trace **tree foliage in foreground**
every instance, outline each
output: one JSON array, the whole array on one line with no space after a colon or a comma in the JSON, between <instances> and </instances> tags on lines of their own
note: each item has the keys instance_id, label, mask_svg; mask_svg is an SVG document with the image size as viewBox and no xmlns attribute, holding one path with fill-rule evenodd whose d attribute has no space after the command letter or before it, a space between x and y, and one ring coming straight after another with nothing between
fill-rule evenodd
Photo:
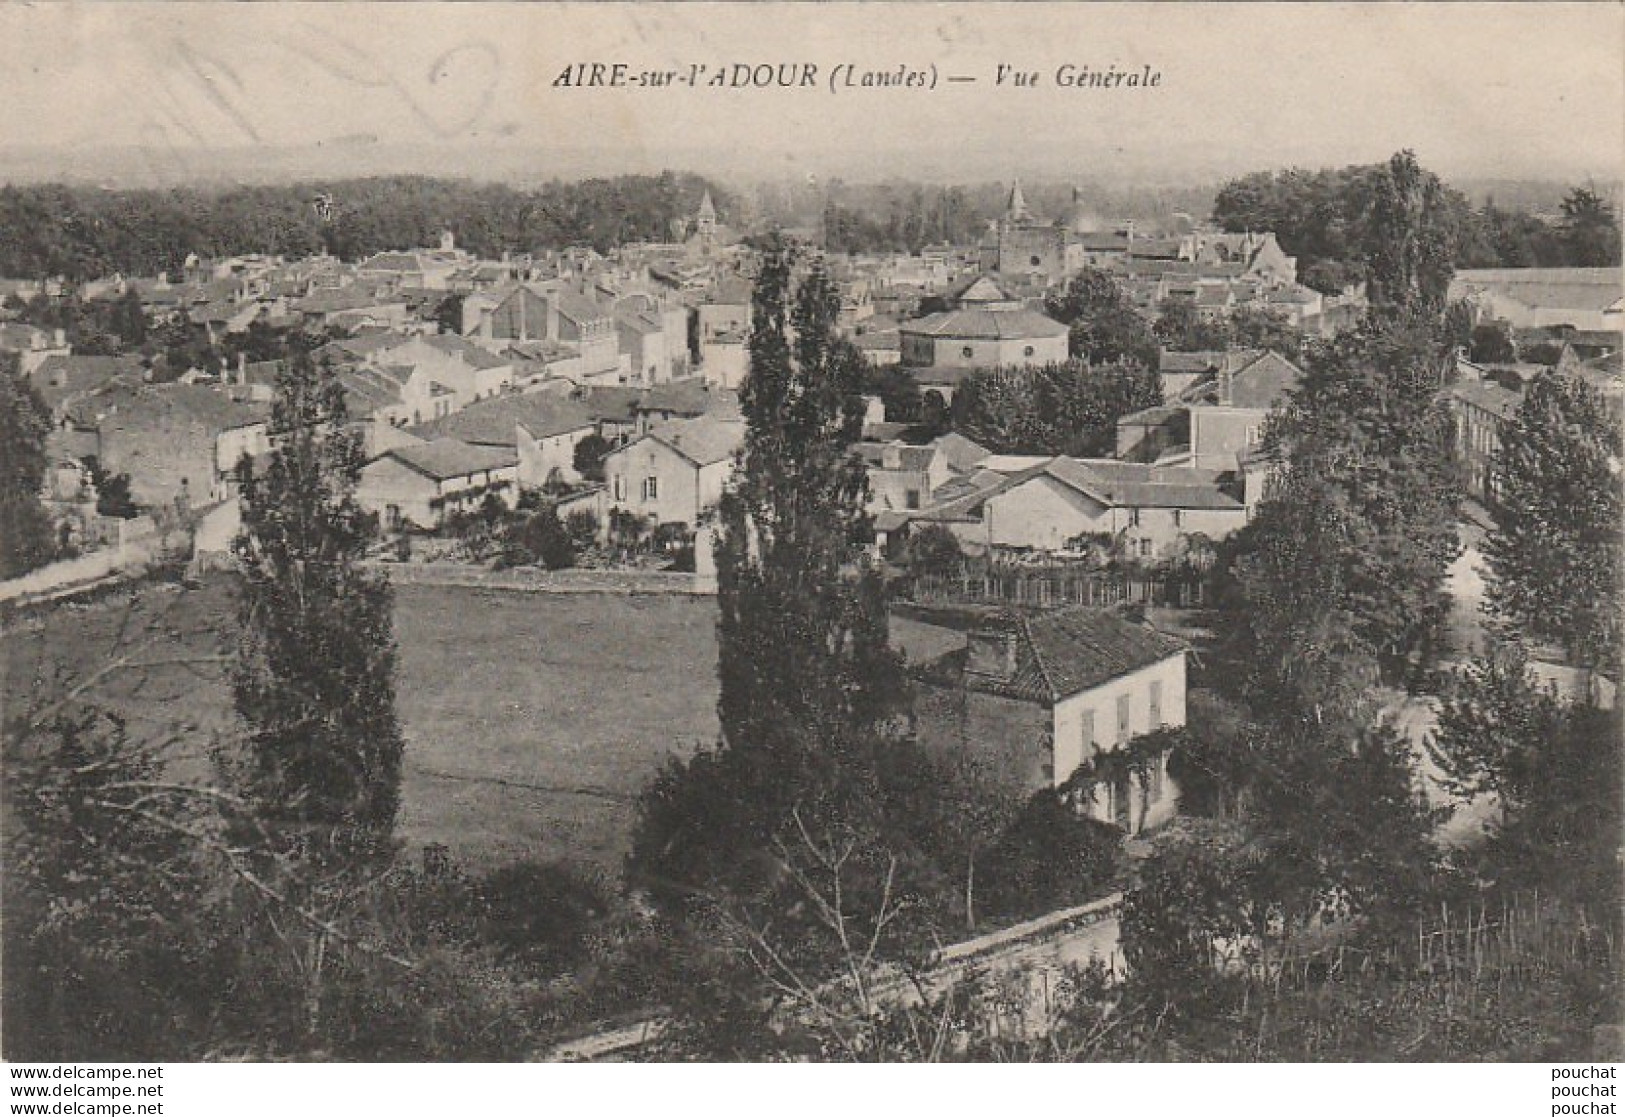
<instances>
[{"instance_id":1,"label":"tree foliage in foreground","mask_svg":"<svg viewBox=\"0 0 1625 1117\"><path fill-rule=\"evenodd\" d=\"M1452 419L1437 399L1445 358L1430 329L1417 325L1371 322L1312 351L1305 360L1305 379L1266 428L1266 446L1279 464L1255 518L1232 542L1232 569L1242 596L1232 617L1250 651L1255 697L1312 715L1325 710L1333 693L1357 694L1378 675L1399 678L1418 654L1425 658L1435 650L1445 614L1444 576L1457 551Z\"/></svg>"},{"instance_id":2,"label":"tree foliage in foreground","mask_svg":"<svg viewBox=\"0 0 1625 1117\"><path fill-rule=\"evenodd\" d=\"M858 846L862 856L880 857L887 824L886 771L897 755L908 693L898 656L888 647L885 591L879 575L860 555L868 536L865 466L850 450L862 431L864 361L834 330L839 298L820 261L801 267L788 249L776 244L761 260L753 297L749 374L740 392L748 432L718 514L719 658L721 739L717 746L664 771L644 797L629 867L634 881L669 899L720 891L749 899L771 893L782 882L785 862L802 849Z\"/></svg>"},{"instance_id":3,"label":"tree foliage in foreground","mask_svg":"<svg viewBox=\"0 0 1625 1117\"><path fill-rule=\"evenodd\" d=\"M1427 745L1447 785L1460 797L1492 796L1500 811L1492 832L1492 863L1512 883L1555 891L1592 910L1611 927L1618 922L1620 887L1617 859L1622 805L1625 801L1625 743L1616 711L1598 707L1588 694L1562 699L1552 687L1539 684L1530 669L1527 652L1516 640L1501 640L1453 674L1439 710L1438 727Z\"/></svg>"},{"instance_id":4,"label":"tree foliage in foreground","mask_svg":"<svg viewBox=\"0 0 1625 1117\"><path fill-rule=\"evenodd\" d=\"M281 372L271 418L276 444L262 476L246 460L238 465L243 527L234 547L240 562L239 615L242 644L232 680L236 708L248 728L247 744L234 769L265 822L317 860L337 852L366 856L386 850L399 804L402 737L395 710L392 593L385 577L360 565L377 525L354 499L363 459L360 433L349 427L341 387L299 352Z\"/></svg>"},{"instance_id":5,"label":"tree foliage in foreground","mask_svg":"<svg viewBox=\"0 0 1625 1117\"><path fill-rule=\"evenodd\" d=\"M48 409L34 387L17 373L15 356L0 353L0 579L14 578L50 560L54 551L50 519L39 497L47 465L45 443L50 426Z\"/></svg>"},{"instance_id":6,"label":"tree foliage in foreground","mask_svg":"<svg viewBox=\"0 0 1625 1117\"><path fill-rule=\"evenodd\" d=\"M1620 524L1625 513L1619 469L1624 449L1619 423L1610 416L1599 393L1580 379L1553 371L1538 376L1528 387L1515 417L1500 430L1500 448L1494 463L1495 526L1483 543L1489 568L1488 599L1495 612L1533 639L1560 644L1578 666L1607 669L1617 666L1621 633L1618 599L1623 574Z\"/></svg>"}]
</instances>

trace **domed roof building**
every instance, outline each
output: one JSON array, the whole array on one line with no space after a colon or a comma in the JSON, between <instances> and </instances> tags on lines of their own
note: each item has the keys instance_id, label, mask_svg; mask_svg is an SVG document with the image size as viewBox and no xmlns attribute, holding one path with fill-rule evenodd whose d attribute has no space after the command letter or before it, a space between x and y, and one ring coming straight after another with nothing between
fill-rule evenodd
<instances>
[{"instance_id":1,"label":"domed roof building","mask_svg":"<svg viewBox=\"0 0 1625 1117\"><path fill-rule=\"evenodd\" d=\"M983 274L949 295L952 308L903 323L898 329L902 364L916 368L945 368L960 369L1038 365L1067 360L1067 327L1009 296L993 278Z\"/></svg>"}]
</instances>

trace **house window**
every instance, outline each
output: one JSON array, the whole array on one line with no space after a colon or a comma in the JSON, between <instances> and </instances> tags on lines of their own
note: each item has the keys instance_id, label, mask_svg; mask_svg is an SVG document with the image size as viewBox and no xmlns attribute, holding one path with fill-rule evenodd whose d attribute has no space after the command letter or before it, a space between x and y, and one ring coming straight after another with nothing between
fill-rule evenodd
<instances>
[{"instance_id":1,"label":"house window","mask_svg":"<svg viewBox=\"0 0 1625 1117\"><path fill-rule=\"evenodd\" d=\"M1149 722L1152 729L1160 728L1163 724L1162 711L1162 680L1152 680L1149 687Z\"/></svg>"},{"instance_id":2,"label":"house window","mask_svg":"<svg viewBox=\"0 0 1625 1117\"><path fill-rule=\"evenodd\" d=\"M918 490L910 489L905 491L905 505L907 509L914 510L920 508L920 494Z\"/></svg>"},{"instance_id":3,"label":"house window","mask_svg":"<svg viewBox=\"0 0 1625 1117\"><path fill-rule=\"evenodd\" d=\"M966 346L962 348L961 353L962 357L968 359L974 357L974 351L972 346Z\"/></svg>"},{"instance_id":4,"label":"house window","mask_svg":"<svg viewBox=\"0 0 1625 1117\"><path fill-rule=\"evenodd\" d=\"M645 478L643 486L643 499L646 501L658 500L658 478L654 476L650 476Z\"/></svg>"},{"instance_id":5,"label":"house window","mask_svg":"<svg viewBox=\"0 0 1625 1117\"><path fill-rule=\"evenodd\" d=\"M613 487L614 499L622 502L625 498L624 476L618 474L613 477Z\"/></svg>"},{"instance_id":6,"label":"house window","mask_svg":"<svg viewBox=\"0 0 1625 1117\"><path fill-rule=\"evenodd\" d=\"M1031 357L1035 355L1035 350L1034 346L1029 345L1024 347L1023 354L1027 357Z\"/></svg>"},{"instance_id":7,"label":"house window","mask_svg":"<svg viewBox=\"0 0 1625 1117\"><path fill-rule=\"evenodd\" d=\"M1153 554L1153 541L1149 538L1143 538L1139 541L1140 551L1141 558L1150 558Z\"/></svg>"},{"instance_id":8,"label":"house window","mask_svg":"<svg viewBox=\"0 0 1625 1117\"><path fill-rule=\"evenodd\" d=\"M1148 768L1144 777L1146 782L1147 802L1153 804L1158 803L1162 800L1164 793L1166 754L1162 754Z\"/></svg>"},{"instance_id":9,"label":"house window","mask_svg":"<svg viewBox=\"0 0 1625 1117\"><path fill-rule=\"evenodd\" d=\"M1129 526L1139 526L1140 520L1139 509L1129 509L1128 516L1128 522Z\"/></svg>"},{"instance_id":10,"label":"house window","mask_svg":"<svg viewBox=\"0 0 1625 1117\"><path fill-rule=\"evenodd\" d=\"M1126 694L1118 696L1116 705L1117 721L1117 739L1118 743L1126 742L1130 736L1130 696Z\"/></svg>"},{"instance_id":11,"label":"house window","mask_svg":"<svg viewBox=\"0 0 1625 1117\"><path fill-rule=\"evenodd\" d=\"M1259 428L1255 425L1249 425L1246 429L1246 445L1250 446L1258 444L1259 439Z\"/></svg>"},{"instance_id":12,"label":"house window","mask_svg":"<svg viewBox=\"0 0 1625 1117\"><path fill-rule=\"evenodd\" d=\"M1110 796L1113 822L1126 833L1131 831L1132 823L1131 811L1132 795L1129 777L1125 774L1113 779L1110 784Z\"/></svg>"},{"instance_id":13,"label":"house window","mask_svg":"<svg viewBox=\"0 0 1625 1117\"><path fill-rule=\"evenodd\" d=\"M1035 267L1041 266L1041 257L1034 255L1030 257L1030 266Z\"/></svg>"},{"instance_id":14,"label":"house window","mask_svg":"<svg viewBox=\"0 0 1625 1117\"><path fill-rule=\"evenodd\" d=\"M1093 709L1086 709L1080 712L1080 756L1086 760L1092 755L1096 744L1095 731L1095 715Z\"/></svg>"},{"instance_id":15,"label":"house window","mask_svg":"<svg viewBox=\"0 0 1625 1117\"><path fill-rule=\"evenodd\" d=\"M1172 512L1172 522L1175 527L1180 527L1182 523L1182 510L1174 509Z\"/></svg>"}]
</instances>

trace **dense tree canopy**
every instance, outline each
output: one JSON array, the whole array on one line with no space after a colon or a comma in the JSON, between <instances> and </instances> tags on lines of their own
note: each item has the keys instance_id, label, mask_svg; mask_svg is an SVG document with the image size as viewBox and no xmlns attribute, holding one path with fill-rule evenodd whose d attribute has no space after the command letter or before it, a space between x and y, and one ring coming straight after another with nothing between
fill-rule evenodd
<instances>
[{"instance_id":1,"label":"dense tree canopy","mask_svg":"<svg viewBox=\"0 0 1625 1117\"><path fill-rule=\"evenodd\" d=\"M1228 345L1231 335L1226 323L1222 318L1208 317L1200 313L1193 299L1184 296L1166 299L1159 308L1159 315L1152 327L1155 336L1162 346L1175 351L1199 351L1222 350Z\"/></svg>"},{"instance_id":2,"label":"dense tree canopy","mask_svg":"<svg viewBox=\"0 0 1625 1117\"><path fill-rule=\"evenodd\" d=\"M1397 152L1372 180L1373 192L1363 248L1367 266L1367 295L1372 308L1380 313L1436 319L1443 314L1463 221L1459 195L1453 196L1434 174L1423 169L1410 151Z\"/></svg>"},{"instance_id":3,"label":"dense tree canopy","mask_svg":"<svg viewBox=\"0 0 1625 1117\"><path fill-rule=\"evenodd\" d=\"M1161 385L1155 372L1136 363L1091 364L1077 360L1031 368L1003 368L975 372L960 384L952 403L953 428L994 452L1095 457L1109 455L1115 446L1116 422L1121 416L1161 403Z\"/></svg>"},{"instance_id":4,"label":"dense tree canopy","mask_svg":"<svg viewBox=\"0 0 1625 1117\"><path fill-rule=\"evenodd\" d=\"M1235 568L1246 602L1240 620L1254 649L1255 686L1272 700L1311 714L1368 684L1376 667L1392 677L1414 652L1430 649L1443 615L1442 585L1446 568L1457 552L1452 418L1437 400L1446 354L1427 327L1368 324L1308 352L1303 383L1266 429L1266 446L1276 457L1279 467L1254 520L1234 541Z\"/></svg>"},{"instance_id":5,"label":"dense tree canopy","mask_svg":"<svg viewBox=\"0 0 1625 1117\"><path fill-rule=\"evenodd\" d=\"M1614 208L1591 190L1582 187L1571 190L1562 203L1562 218L1559 228L1560 240L1574 266L1599 267L1621 265L1621 238L1618 218Z\"/></svg>"},{"instance_id":6,"label":"dense tree canopy","mask_svg":"<svg viewBox=\"0 0 1625 1117\"><path fill-rule=\"evenodd\" d=\"M1122 289L1112 276L1098 269L1087 267L1070 279L1064 291L1045 300L1049 316L1069 326L1069 354L1095 364L1133 360L1151 368L1156 366L1157 343L1145 321L1129 304Z\"/></svg>"},{"instance_id":7,"label":"dense tree canopy","mask_svg":"<svg viewBox=\"0 0 1625 1117\"><path fill-rule=\"evenodd\" d=\"M1401 250L1399 242L1385 241L1381 228L1383 207L1412 192L1406 188L1396 195L1393 164L1373 164L1330 169L1255 172L1227 182L1215 196L1212 218L1227 231L1274 230L1284 250L1297 257L1301 281L1330 294L1348 283L1363 280L1375 254ZM1527 212L1498 206L1492 199L1476 210L1459 191L1440 185L1430 202L1439 231L1447 236L1449 262L1457 267L1592 266L1620 262L1618 227L1610 208L1585 189L1571 192L1560 223Z\"/></svg>"},{"instance_id":8,"label":"dense tree canopy","mask_svg":"<svg viewBox=\"0 0 1625 1117\"><path fill-rule=\"evenodd\" d=\"M845 202L833 198L826 203L822 216L823 245L827 251L849 253L903 252L918 253L926 245L975 243L993 212L985 205L978 205L961 186L912 186L880 187L874 196Z\"/></svg>"},{"instance_id":9,"label":"dense tree canopy","mask_svg":"<svg viewBox=\"0 0 1625 1117\"><path fill-rule=\"evenodd\" d=\"M1576 377L1550 370L1529 384L1515 417L1503 427L1494 467L1496 528L1485 539L1484 550L1490 568L1489 599L1494 609L1532 638L1559 644L1579 663L1591 667L1617 664L1621 634L1618 598L1622 572L1621 518L1625 513L1618 470L1622 454L1621 430L1597 392Z\"/></svg>"},{"instance_id":10,"label":"dense tree canopy","mask_svg":"<svg viewBox=\"0 0 1625 1117\"><path fill-rule=\"evenodd\" d=\"M779 244L763 256L753 296L749 373L740 391L748 431L733 481L721 503L715 552L719 591L720 744L664 772L644 798L630 866L634 880L671 899L719 888L737 897L759 897L779 886L775 865L804 847L799 829L821 841L838 830L867 834L866 856L880 856L875 826L884 828L883 776L909 695L899 658L887 645L885 594L879 575L859 558L870 527L864 510L867 483L863 462L849 451L862 431L864 362L852 345L834 336L839 300L821 264L813 261L798 278L794 254Z\"/></svg>"},{"instance_id":11,"label":"dense tree canopy","mask_svg":"<svg viewBox=\"0 0 1625 1117\"><path fill-rule=\"evenodd\" d=\"M49 560L54 550L50 520L39 498L47 464L44 442L50 428L48 409L34 387L17 373L16 355L0 353L0 578L13 578Z\"/></svg>"},{"instance_id":12,"label":"dense tree canopy","mask_svg":"<svg viewBox=\"0 0 1625 1117\"><path fill-rule=\"evenodd\" d=\"M62 275L79 281L112 274L148 275L178 270L190 253L204 257L256 253L303 257L323 250L352 261L382 250L434 245L448 228L469 251L488 258L587 244L601 251L630 241L669 241L677 221L692 217L708 184L694 175L660 174L549 184L533 189L418 177L397 177L223 189L126 190L110 191L54 185L0 188L0 275L33 278ZM730 201L719 187L709 187L725 213Z\"/></svg>"},{"instance_id":13,"label":"dense tree canopy","mask_svg":"<svg viewBox=\"0 0 1625 1117\"><path fill-rule=\"evenodd\" d=\"M232 678L236 707L248 729L246 755L225 758L264 822L293 849L318 861L335 856L370 856L386 852L399 802L403 742L396 714L391 589L385 577L360 565L377 526L354 498L364 458L360 433L348 427L342 390L303 353L295 353L279 377L270 426L281 434L262 476L246 458L238 465L243 527L234 547L240 563L239 606L242 645Z\"/></svg>"}]
</instances>

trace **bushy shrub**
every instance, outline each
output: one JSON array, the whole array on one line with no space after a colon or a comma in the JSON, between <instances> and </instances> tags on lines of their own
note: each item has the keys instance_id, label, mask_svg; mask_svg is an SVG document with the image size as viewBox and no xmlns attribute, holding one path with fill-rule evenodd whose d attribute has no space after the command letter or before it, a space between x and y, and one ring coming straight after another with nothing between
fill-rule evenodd
<instances>
[{"instance_id":1,"label":"bushy shrub","mask_svg":"<svg viewBox=\"0 0 1625 1117\"><path fill-rule=\"evenodd\" d=\"M945 574L957 571L962 561L963 556L959 541L952 531L940 524L926 524L913 531L909 537L905 550L905 558L911 572L918 574Z\"/></svg>"},{"instance_id":2,"label":"bushy shrub","mask_svg":"<svg viewBox=\"0 0 1625 1117\"><path fill-rule=\"evenodd\" d=\"M543 505L540 509L512 524L506 534L499 557L499 564L505 566L526 565L539 562L548 570L566 569L575 565L576 548L571 536L551 505Z\"/></svg>"},{"instance_id":3,"label":"bushy shrub","mask_svg":"<svg viewBox=\"0 0 1625 1117\"><path fill-rule=\"evenodd\" d=\"M1127 894L1120 918L1121 947L1138 995L1180 1011L1209 1007L1224 997L1238 979L1238 970L1258 958L1264 913L1252 900L1257 862L1242 830L1230 824L1188 819L1157 835L1151 856L1138 866L1137 883Z\"/></svg>"},{"instance_id":4,"label":"bushy shrub","mask_svg":"<svg viewBox=\"0 0 1625 1117\"><path fill-rule=\"evenodd\" d=\"M580 508L570 512L564 519L565 529L575 548L578 553L589 550L597 543L600 525L597 515L590 509Z\"/></svg>"},{"instance_id":5,"label":"bushy shrub","mask_svg":"<svg viewBox=\"0 0 1625 1117\"><path fill-rule=\"evenodd\" d=\"M998 840L977 859L982 904L989 914L1020 918L1078 904L1103 894L1114 878L1121 850L1122 832L1115 826L1082 816L1056 792L1046 789L1034 794Z\"/></svg>"},{"instance_id":6,"label":"bushy shrub","mask_svg":"<svg viewBox=\"0 0 1625 1117\"><path fill-rule=\"evenodd\" d=\"M538 967L550 974L562 971L583 956L592 924L608 912L612 903L598 884L560 864L521 862L495 869L475 882L472 888L477 933L482 941L498 950L499 956Z\"/></svg>"}]
</instances>

